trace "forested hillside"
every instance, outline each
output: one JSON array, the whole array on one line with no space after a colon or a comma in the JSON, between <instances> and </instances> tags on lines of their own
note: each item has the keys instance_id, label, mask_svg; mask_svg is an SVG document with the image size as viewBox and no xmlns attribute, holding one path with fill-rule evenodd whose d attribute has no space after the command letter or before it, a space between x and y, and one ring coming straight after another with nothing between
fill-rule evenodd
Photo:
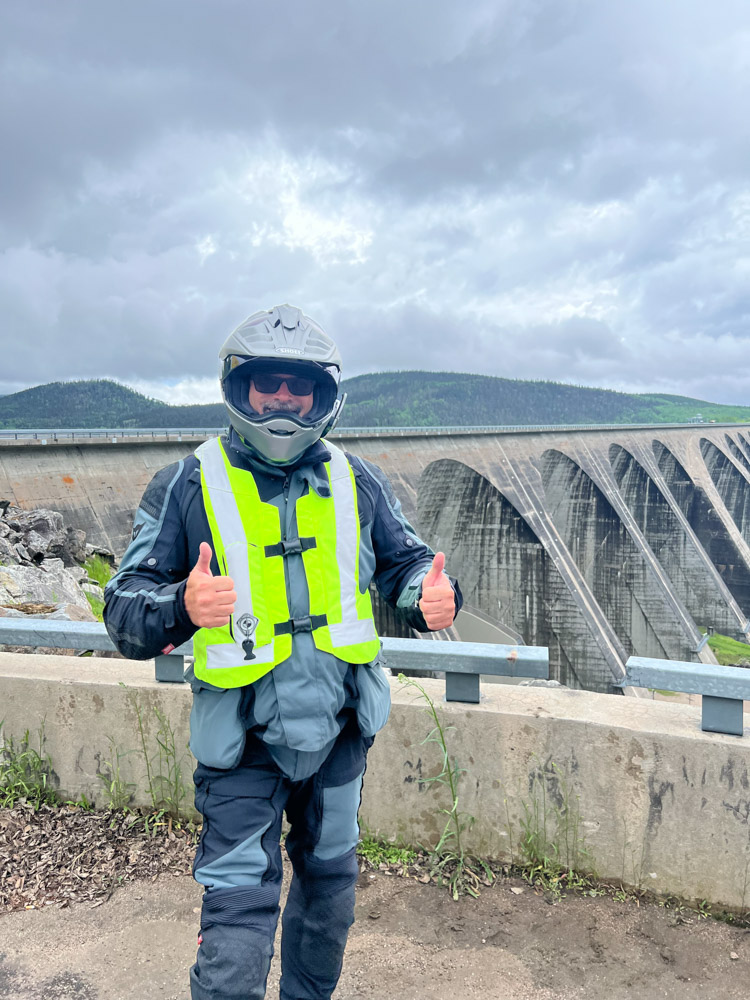
<instances>
[{"instance_id":1,"label":"forested hillside","mask_svg":"<svg viewBox=\"0 0 750 1000\"><path fill-rule=\"evenodd\" d=\"M225 410L222 404L174 406L147 397L125 386L110 380L49 383L0 398L0 428L101 428L154 427L221 427L225 422Z\"/></svg>"},{"instance_id":2,"label":"forested hillside","mask_svg":"<svg viewBox=\"0 0 750 1000\"><path fill-rule=\"evenodd\" d=\"M361 376L347 381L345 387L348 394L344 420L350 426L390 425L407 426L520 424L548 423L632 422L643 408L638 397L599 389L588 389L547 382L527 382L481 375L417 372L396 372Z\"/></svg>"},{"instance_id":3,"label":"forested hillside","mask_svg":"<svg viewBox=\"0 0 750 1000\"><path fill-rule=\"evenodd\" d=\"M750 407L731 407L686 397L652 394L633 394L545 381L526 381L470 374L410 371L363 375L346 381L343 386L349 394L342 423L347 426L422 426L623 423L682 422L701 414L705 420L750 421Z\"/></svg>"},{"instance_id":4,"label":"forested hillside","mask_svg":"<svg viewBox=\"0 0 750 1000\"><path fill-rule=\"evenodd\" d=\"M522 381L481 375L406 371L363 375L344 381L343 388L348 394L341 426L452 426L687 422L700 413L704 420L750 422L750 407L727 406L679 396L624 393L550 382ZM227 423L223 404L173 406L146 397L112 380L49 383L0 398L0 429L24 428L219 427Z\"/></svg>"}]
</instances>

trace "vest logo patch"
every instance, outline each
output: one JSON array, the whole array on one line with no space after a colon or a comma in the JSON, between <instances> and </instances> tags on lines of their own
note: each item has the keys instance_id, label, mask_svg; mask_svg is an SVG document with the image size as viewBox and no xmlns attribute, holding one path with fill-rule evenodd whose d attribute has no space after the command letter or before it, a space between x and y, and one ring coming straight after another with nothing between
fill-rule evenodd
<instances>
[{"instance_id":1,"label":"vest logo patch","mask_svg":"<svg viewBox=\"0 0 750 1000\"><path fill-rule=\"evenodd\" d=\"M248 612L236 619L235 626L241 633L247 637L253 635L260 620Z\"/></svg>"}]
</instances>

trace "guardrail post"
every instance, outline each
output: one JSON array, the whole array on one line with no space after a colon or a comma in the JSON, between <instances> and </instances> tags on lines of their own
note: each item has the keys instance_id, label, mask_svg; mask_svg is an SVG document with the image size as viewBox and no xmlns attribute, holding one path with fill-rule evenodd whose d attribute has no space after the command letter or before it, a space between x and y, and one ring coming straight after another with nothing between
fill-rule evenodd
<instances>
[{"instance_id":1,"label":"guardrail post","mask_svg":"<svg viewBox=\"0 0 750 1000\"><path fill-rule=\"evenodd\" d=\"M480 674L473 674L459 673L446 671L445 675L446 691L446 701L457 701L478 704L480 700Z\"/></svg>"},{"instance_id":2,"label":"guardrail post","mask_svg":"<svg viewBox=\"0 0 750 1000\"><path fill-rule=\"evenodd\" d=\"M743 737L743 700L738 699L704 695L702 697L702 718L701 727L703 731L733 735Z\"/></svg>"},{"instance_id":3,"label":"guardrail post","mask_svg":"<svg viewBox=\"0 0 750 1000\"><path fill-rule=\"evenodd\" d=\"M155 677L157 681L164 682L180 683L184 682L184 659L183 655L163 654L155 656Z\"/></svg>"}]
</instances>

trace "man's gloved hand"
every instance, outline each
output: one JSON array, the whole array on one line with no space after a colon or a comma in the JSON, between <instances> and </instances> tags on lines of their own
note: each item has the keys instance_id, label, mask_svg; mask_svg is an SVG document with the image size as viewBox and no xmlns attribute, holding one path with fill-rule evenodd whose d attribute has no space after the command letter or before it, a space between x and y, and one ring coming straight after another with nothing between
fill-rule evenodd
<instances>
[{"instance_id":1,"label":"man's gloved hand","mask_svg":"<svg viewBox=\"0 0 750 1000\"><path fill-rule=\"evenodd\" d=\"M455 615L455 603L453 587L444 572L445 556L441 551L435 555L430 569L422 582L422 596L419 602L419 606L429 630L435 631L449 627L453 622Z\"/></svg>"},{"instance_id":2,"label":"man's gloved hand","mask_svg":"<svg viewBox=\"0 0 750 1000\"><path fill-rule=\"evenodd\" d=\"M184 598L186 611L192 622L198 627L213 628L227 625L232 614L237 597L232 579L224 576L213 576L210 568L212 549L208 543L201 541L198 561L187 579Z\"/></svg>"}]
</instances>

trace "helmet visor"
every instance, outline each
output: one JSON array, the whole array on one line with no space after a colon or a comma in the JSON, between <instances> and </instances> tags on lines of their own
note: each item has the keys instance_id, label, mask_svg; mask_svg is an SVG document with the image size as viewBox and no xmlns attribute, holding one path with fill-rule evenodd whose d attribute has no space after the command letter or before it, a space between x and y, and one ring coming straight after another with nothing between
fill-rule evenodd
<instances>
[{"instance_id":1,"label":"helmet visor","mask_svg":"<svg viewBox=\"0 0 750 1000\"><path fill-rule=\"evenodd\" d=\"M222 380L225 397L238 411L252 420L259 419L264 416L252 407L249 401L251 382L257 392L271 395L279 391L283 383L291 395L306 398L313 396L312 406L303 418L296 418L303 424L314 423L331 410L337 397L340 374L337 366L293 360L264 358L260 359L229 355L224 362L224 376Z\"/></svg>"}]
</instances>

